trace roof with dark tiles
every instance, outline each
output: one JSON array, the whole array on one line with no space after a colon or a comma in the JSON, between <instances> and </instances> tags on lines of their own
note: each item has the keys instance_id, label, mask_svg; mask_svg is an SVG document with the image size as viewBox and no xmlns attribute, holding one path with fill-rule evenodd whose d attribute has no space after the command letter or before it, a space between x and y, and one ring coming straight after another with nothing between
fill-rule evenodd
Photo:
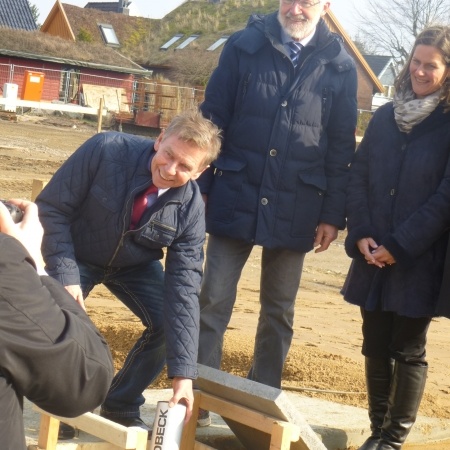
<instances>
[{"instance_id":1,"label":"roof with dark tiles","mask_svg":"<svg viewBox=\"0 0 450 450\"><path fill-rule=\"evenodd\" d=\"M392 61L393 58L391 56L373 55L365 55L367 54L363 55L363 56L369 65L370 67L377 76L380 76L386 68Z\"/></svg>"},{"instance_id":2,"label":"roof with dark tiles","mask_svg":"<svg viewBox=\"0 0 450 450\"><path fill-rule=\"evenodd\" d=\"M0 0L0 27L2 28L21 29L29 31L37 30L37 26L33 17L30 6L26 0Z\"/></svg>"}]
</instances>

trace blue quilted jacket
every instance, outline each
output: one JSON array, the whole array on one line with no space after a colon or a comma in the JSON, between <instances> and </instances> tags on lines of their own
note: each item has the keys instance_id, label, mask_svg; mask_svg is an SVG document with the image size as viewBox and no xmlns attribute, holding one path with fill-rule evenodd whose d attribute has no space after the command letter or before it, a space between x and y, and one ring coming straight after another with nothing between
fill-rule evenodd
<instances>
[{"instance_id":1,"label":"blue quilted jacket","mask_svg":"<svg viewBox=\"0 0 450 450\"><path fill-rule=\"evenodd\" d=\"M145 212L138 227L134 230L130 230L131 213L134 197L151 184L150 160L154 153L153 146L154 142L144 138L120 133L110 132L95 135L83 144L58 170L36 200L44 230L43 251L47 273L65 285L80 284L77 260L103 267L124 267L163 258L163 248L167 249L165 264L165 318L168 373L170 377L177 376L192 378L198 376L196 367L198 338L198 297L202 273L202 248L205 237L204 205L197 184L191 181L179 188L169 189Z\"/></svg>"},{"instance_id":2,"label":"blue quilted jacket","mask_svg":"<svg viewBox=\"0 0 450 450\"><path fill-rule=\"evenodd\" d=\"M322 222L341 228L345 227L345 192L348 176L348 169L355 147L356 105L356 69L352 59L345 50L340 37L330 32L323 20L318 24L314 50L306 58L297 74L281 41L281 30L276 13L266 16L252 16L247 27L231 36L222 52L218 68L214 72L207 87L202 112L225 131L222 150L211 171L203 175L199 181L202 191L208 194L207 219L207 231L212 234L239 239L268 248L284 248L304 252L312 249L317 225Z\"/></svg>"}]
</instances>

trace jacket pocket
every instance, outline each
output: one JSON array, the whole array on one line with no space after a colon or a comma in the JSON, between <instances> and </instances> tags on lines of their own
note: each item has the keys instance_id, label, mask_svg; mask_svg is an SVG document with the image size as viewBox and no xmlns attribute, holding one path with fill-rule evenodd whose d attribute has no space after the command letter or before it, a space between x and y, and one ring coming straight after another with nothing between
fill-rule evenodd
<instances>
[{"instance_id":1,"label":"jacket pocket","mask_svg":"<svg viewBox=\"0 0 450 450\"><path fill-rule=\"evenodd\" d=\"M160 222L151 220L144 228L142 235L143 239L151 241L160 245L161 246L166 247L171 245L176 235L176 228Z\"/></svg>"},{"instance_id":2,"label":"jacket pocket","mask_svg":"<svg viewBox=\"0 0 450 450\"><path fill-rule=\"evenodd\" d=\"M327 184L325 175L306 173L298 173L298 183L296 188L294 210L291 232L293 236L314 236L319 220Z\"/></svg>"},{"instance_id":3,"label":"jacket pocket","mask_svg":"<svg viewBox=\"0 0 450 450\"><path fill-rule=\"evenodd\" d=\"M169 203L153 214L151 216L149 221L144 225L138 234L137 232L136 241L149 248L160 248L170 246L173 242L177 235L179 207L179 203Z\"/></svg>"},{"instance_id":4,"label":"jacket pocket","mask_svg":"<svg viewBox=\"0 0 450 450\"><path fill-rule=\"evenodd\" d=\"M242 202L242 192L246 177L245 172L246 162L234 159L220 157L214 163L215 169L213 183L208 197L207 214L208 220L228 222L233 218L238 202Z\"/></svg>"}]
</instances>

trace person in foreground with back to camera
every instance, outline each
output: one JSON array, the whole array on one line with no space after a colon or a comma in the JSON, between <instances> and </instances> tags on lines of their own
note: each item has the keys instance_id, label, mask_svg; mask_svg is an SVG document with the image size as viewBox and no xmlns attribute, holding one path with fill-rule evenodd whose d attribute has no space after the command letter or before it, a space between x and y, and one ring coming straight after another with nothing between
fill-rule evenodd
<instances>
[{"instance_id":1,"label":"person in foreground with back to camera","mask_svg":"<svg viewBox=\"0 0 450 450\"><path fill-rule=\"evenodd\" d=\"M359 450L389 450L401 448L415 421L425 386L427 373L426 348L426 336L432 317L439 315L450 317L450 301L438 306L438 300L449 233L450 215L450 26L432 26L421 32L417 37L408 60L395 82L396 93L392 102L379 108L371 120L353 161L347 197L348 234L345 245L348 255L353 258L343 290L344 298L349 302L360 306L363 320L362 330L369 412L372 434Z\"/></svg>"},{"instance_id":2,"label":"person in foreground with back to camera","mask_svg":"<svg viewBox=\"0 0 450 450\"><path fill-rule=\"evenodd\" d=\"M40 217L44 228L43 253L49 275L59 280L81 305L95 285L102 284L138 317L145 327L143 334L130 351L122 368L115 376L101 411L102 416L125 426L138 426L150 430L140 417L140 406L146 401L142 393L160 373L167 359L168 376L173 379L173 395L171 405L182 402L187 406L186 422L192 414L193 400L192 380L197 377L198 322L199 318L198 296L201 282L205 234L204 203L195 180L217 155L220 149L220 130L196 110L185 112L174 118L155 141L123 133L110 132L98 134L86 141L59 169L37 198ZM161 263L163 248L167 250L164 271Z\"/></svg>"},{"instance_id":3,"label":"person in foreground with back to camera","mask_svg":"<svg viewBox=\"0 0 450 450\"><path fill-rule=\"evenodd\" d=\"M99 406L106 396L114 371L111 357L107 344L83 310L76 305L72 298L62 286L45 273L40 252L42 228L39 222L36 205L26 200L10 200L24 212L23 220L15 225L6 206L0 202L0 449L5 450L26 450L23 419L23 396L49 413L66 417L76 417Z\"/></svg>"},{"instance_id":4,"label":"person in foreground with back to camera","mask_svg":"<svg viewBox=\"0 0 450 450\"><path fill-rule=\"evenodd\" d=\"M280 0L278 11L266 16L252 15L246 28L231 36L223 49L218 66L209 81L201 108L203 114L224 130L222 152L214 164L215 171L207 171L198 181L207 202L206 224L209 235L205 269L200 298L200 328L199 363L219 369L221 363L223 338L232 313L242 269L255 245L262 246L260 303L261 307L255 342L253 361L247 378L280 389L283 368L292 340L295 301L299 286L305 254L316 247L316 252L325 251L345 226L345 190L348 178L349 165L355 149L357 75L354 62L345 50L341 37L330 32L323 18L330 6L329 1ZM198 425L207 426L211 422L207 411L200 411Z\"/></svg>"}]
</instances>

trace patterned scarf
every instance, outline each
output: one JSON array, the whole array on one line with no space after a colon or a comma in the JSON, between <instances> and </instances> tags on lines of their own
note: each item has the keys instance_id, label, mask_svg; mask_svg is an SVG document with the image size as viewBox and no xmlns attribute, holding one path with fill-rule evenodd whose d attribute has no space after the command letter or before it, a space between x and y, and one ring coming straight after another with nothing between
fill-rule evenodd
<instances>
[{"instance_id":1,"label":"patterned scarf","mask_svg":"<svg viewBox=\"0 0 450 450\"><path fill-rule=\"evenodd\" d=\"M414 94L411 90L403 93L396 93L393 100L395 119L398 127L400 131L408 133L411 131L414 126L420 123L434 111L440 102L441 92L441 89L422 99L416 99Z\"/></svg>"}]
</instances>

